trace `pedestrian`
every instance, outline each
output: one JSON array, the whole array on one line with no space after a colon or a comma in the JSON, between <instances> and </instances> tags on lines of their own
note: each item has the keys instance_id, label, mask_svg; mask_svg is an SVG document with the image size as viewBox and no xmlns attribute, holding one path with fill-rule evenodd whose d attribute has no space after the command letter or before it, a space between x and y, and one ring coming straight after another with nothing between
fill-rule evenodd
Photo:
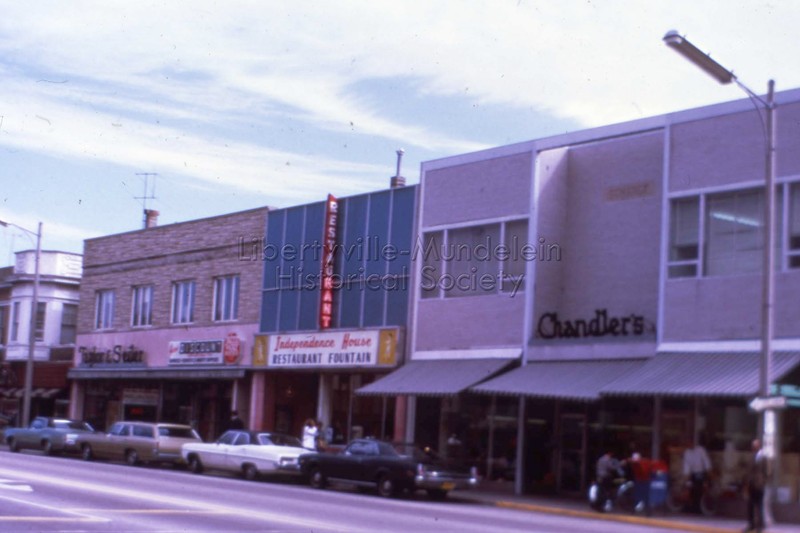
<instances>
[{"instance_id":1,"label":"pedestrian","mask_svg":"<svg viewBox=\"0 0 800 533\"><path fill-rule=\"evenodd\" d=\"M608 512L613 508L613 498L615 485L614 480L619 474L620 465L618 461L614 456L612 451L609 450L599 458L596 464L596 470L597 482L600 489L599 502L602 509Z\"/></svg>"},{"instance_id":2,"label":"pedestrian","mask_svg":"<svg viewBox=\"0 0 800 533\"><path fill-rule=\"evenodd\" d=\"M229 429L234 430L241 430L245 429L245 425L243 421L239 416L238 411L234 410L231 413L231 418L229 424Z\"/></svg>"},{"instance_id":3,"label":"pedestrian","mask_svg":"<svg viewBox=\"0 0 800 533\"><path fill-rule=\"evenodd\" d=\"M751 464L749 465L746 485L747 501L747 510L748 524L744 531L751 531L762 532L765 526L764 513L764 493L770 473L770 466L768 458L762 449L761 441L758 439L753 439L751 446L753 455Z\"/></svg>"},{"instance_id":4,"label":"pedestrian","mask_svg":"<svg viewBox=\"0 0 800 533\"><path fill-rule=\"evenodd\" d=\"M307 419L303 428L302 439L302 444L304 448L315 450L317 449L317 438L319 431L316 423L314 419Z\"/></svg>"},{"instance_id":5,"label":"pedestrian","mask_svg":"<svg viewBox=\"0 0 800 533\"><path fill-rule=\"evenodd\" d=\"M690 483L691 491L691 511L699 513L701 511L700 504L703 491L712 467L709 455L704 447L699 440L693 445L687 446L683 455L683 474L685 479Z\"/></svg>"}]
</instances>

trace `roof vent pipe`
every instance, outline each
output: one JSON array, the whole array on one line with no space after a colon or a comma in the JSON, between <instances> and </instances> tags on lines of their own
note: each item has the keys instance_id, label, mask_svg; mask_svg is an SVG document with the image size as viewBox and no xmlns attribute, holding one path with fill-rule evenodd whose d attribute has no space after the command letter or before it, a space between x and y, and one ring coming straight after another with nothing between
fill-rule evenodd
<instances>
[{"instance_id":1,"label":"roof vent pipe","mask_svg":"<svg viewBox=\"0 0 800 533\"><path fill-rule=\"evenodd\" d=\"M390 178L390 188L395 188L404 187L406 184L406 179L401 176L401 164L404 151L402 148L396 151L397 157L397 162L396 175Z\"/></svg>"}]
</instances>

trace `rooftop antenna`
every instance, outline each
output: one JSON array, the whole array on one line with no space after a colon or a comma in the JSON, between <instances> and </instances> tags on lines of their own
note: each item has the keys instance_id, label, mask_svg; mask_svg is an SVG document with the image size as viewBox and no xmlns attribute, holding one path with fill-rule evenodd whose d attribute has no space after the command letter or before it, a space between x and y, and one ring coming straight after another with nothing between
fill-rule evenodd
<instances>
[{"instance_id":1,"label":"rooftop antenna","mask_svg":"<svg viewBox=\"0 0 800 533\"><path fill-rule=\"evenodd\" d=\"M146 172L141 173L136 173L137 176L142 176L144 181L144 194L140 197L134 197L134 199L142 200L143 212L143 228L148 228L153 212L157 218L158 213L157 211L149 210L147 207L147 200L155 200L155 183L158 173ZM149 195L148 192L148 185L151 177L152 181Z\"/></svg>"}]
</instances>

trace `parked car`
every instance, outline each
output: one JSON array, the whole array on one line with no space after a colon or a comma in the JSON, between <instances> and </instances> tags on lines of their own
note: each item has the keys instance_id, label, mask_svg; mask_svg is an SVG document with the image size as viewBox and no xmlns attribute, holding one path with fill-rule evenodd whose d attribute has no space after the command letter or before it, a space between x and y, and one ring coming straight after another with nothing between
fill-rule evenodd
<instances>
[{"instance_id":1,"label":"parked car","mask_svg":"<svg viewBox=\"0 0 800 533\"><path fill-rule=\"evenodd\" d=\"M92 434L95 430L89 424L84 421L53 417L35 417L27 428L6 428L4 434L4 440L11 452L17 452L24 448L41 450L48 455L64 452L78 452L77 441L78 437L84 434Z\"/></svg>"},{"instance_id":2,"label":"parked car","mask_svg":"<svg viewBox=\"0 0 800 533\"><path fill-rule=\"evenodd\" d=\"M329 483L339 483L358 487L375 488L379 495L387 497L395 496L402 491L425 490L431 498L444 499L451 490L478 486L477 468L464 469L448 465L431 451L424 451L412 445L391 443L372 439L358 439L349 443L340 454L314 453L303 455L299 459L302 472L307 475L311 485L317 488L323 488Z\"/></svg>"},{"instance_id":3,"label":"parked car","mask_svg":"<svg viewBox=\"0 0 800 533\"><path fill-rule=\"evenodd\" d=\"M131 421L121 421L113 424L107 433L84 434L79 436L77 445L84 460L91 460L97 458L123 461L132 466L144 463L165 463L180 464L184 461L181 456L181 445L193 442L202 442L201 438L193 428L187 425Z\"/></svg>"},{"instance_id":4,"label":"parked car","mask_svg":"<svg viewBox=\"0 0 800 533\"><path fill-rule=\"evenodd\" d=\"M228 430L215 443L190 443L182 445L181 455L191 471L198 473L208 470L215 470L239 473L248 480L256 479L261 475L290 474L300 475L298 459L301 455L309 452L296 437L275 433L238 430Z\"/></svg>"}]
</instances>

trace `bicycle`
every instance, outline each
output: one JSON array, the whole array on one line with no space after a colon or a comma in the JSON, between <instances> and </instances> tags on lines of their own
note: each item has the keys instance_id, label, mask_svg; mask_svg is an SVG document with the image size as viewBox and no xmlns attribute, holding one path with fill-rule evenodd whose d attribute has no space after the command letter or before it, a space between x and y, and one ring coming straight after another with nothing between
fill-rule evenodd
<instances>
[{"instance_id":1,"label":"bicycle","mask_svg":"<svg viewBox=\"0 0 800 533\"><path fill-rule=\"evenodd\" d=\"M687 480L680 483L671 482L665 503L665 507L672 513L684 512L689 510L693 503L692 498L692 480ZM718 505L718 492L708 478L704 483L699 503L700 511L704 516L712 516L716 514Z\"/></svg>"}]
</instances>

